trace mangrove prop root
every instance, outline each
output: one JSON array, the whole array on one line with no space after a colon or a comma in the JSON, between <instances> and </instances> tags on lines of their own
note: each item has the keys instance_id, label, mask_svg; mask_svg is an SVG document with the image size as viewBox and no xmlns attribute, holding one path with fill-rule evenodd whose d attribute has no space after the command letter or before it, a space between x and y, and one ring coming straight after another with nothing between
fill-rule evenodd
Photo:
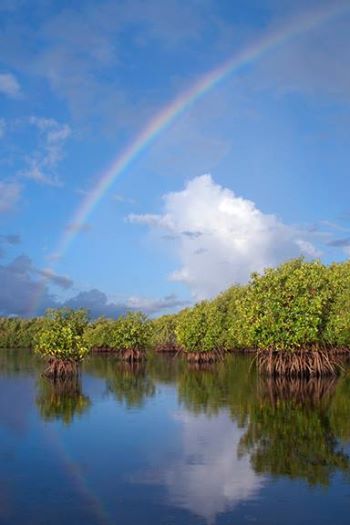
<instances>
[{"instance_id":1,"label":"mangrove prop root","mask_svg":"<svg viewBox=\"0 0 350 525\"><path fill-rule=\"evenodd\" d=\"M336 375L342 367L341 366L342 358L340 353L324 350L272 351L257 351L256 361L259 372L268 376L280 376L292 378L295 377L316 377Z\"/></svg>"},{"instance_id":2,"label":"mangrove prop root","mask_svg":"<svg viewBox=\"0 0 350 525\"><path fill-rule=\"evenodd\" d=\"M67 359L63 360L54 358L49 360L49 365L42 374L45 376L54 379L64 379L73 377L79 374L80 369L79 364L76 360Z\"/></svg>"},{"instance_id":3,"label":"mangrove prop root","mask_svg":"<svg viewBox=\"0 0 350 525\"><path fill-rule=\"evenodd\" d=\"M162 344L158 345L155 347L155 351L161 353L177 353L179 350L179 346L174 343L165 343L167 344Z\"/></svg>"},{"instance_id":4,"label":"mangrove prop root","mask_svg":"<svg viewBox=\"0 0 350 525\"><path fill-rule=\"evenodd\" d=\"M145 352L137 349L125 349L120 352L120 356L123 361L126 361L131 363L136 362L142 361L146 359Z\"/></svg>"},{"instance_id":5,"label":"mangrove prop root","mask_svg":"<svg viewBox=\"0 0 350 525\"><path fill-rule=\"evenodd\" d=\"M202 351L200 352L184 352L187 361L193 363L212 363L217 361L223 358L223 352L219 351L210 351L206 352Z\"/></svg>"},{"instance_id":6,"label":"mangrove prop root","mask_svg":"<svg viewBox=\"0 0 350 525\"><path fill-rule=\"evenodd\" d=\"M93 347L91 351L94 353L114 353L118 351L117 349L109 347Z\"/></svg>"}]
</instances>

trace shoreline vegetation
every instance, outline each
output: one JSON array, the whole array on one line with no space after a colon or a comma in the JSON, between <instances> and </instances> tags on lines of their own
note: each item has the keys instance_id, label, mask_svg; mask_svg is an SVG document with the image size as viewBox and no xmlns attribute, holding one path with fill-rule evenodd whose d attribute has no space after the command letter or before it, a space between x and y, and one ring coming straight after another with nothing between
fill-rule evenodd
<instances>
[{"instance_id":1,"label":"shoreline vegetation","mask_svg":"<svg viewBox=\"0 0 350 525\"><path fill-rule=\"evenodd\" d=\"M350 261L325 265L318 261L307 262L301 258L291 260L274 269L267 269L261 274L253 273L248 284L232 286L212 300L200 302L175 314L167 315L151 320L139 312L131 312L114 320L105 318L89 321L86 310L49 310L46 316L33 319L9 318L0 318L0 347L23 347L32 348L50 362L44 374L54 378L70 376L79 373L80 363L88 352L114 352L122 360L133 363L145 360L149 351L169 353L180 356L195 364L209 364L222 359L226 353L239 352L254 352L257 369L263 375L289 378L331 376L339 373L343 359L350 354Z\"/></svg>"}]
</instances>

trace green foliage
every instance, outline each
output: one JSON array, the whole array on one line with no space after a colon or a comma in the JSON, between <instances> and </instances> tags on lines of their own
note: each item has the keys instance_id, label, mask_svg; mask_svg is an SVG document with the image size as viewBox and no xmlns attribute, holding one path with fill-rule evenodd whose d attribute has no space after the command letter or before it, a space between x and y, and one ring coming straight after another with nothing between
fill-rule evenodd
<instances>
[{"instance_id":1,"label":"green foliage","mask_svg":"<svg viewBox=\"0 0 350 525\"><path fill-rule=\"evenodd\" d=\"M337 347L350 347L350 260L343 263L332 264L328 269L328 276L332 292L332 302L328 318L325 323L324 338L326 344Z\"/></svg>"},{"instance_id":2,"label":"green foliage","mask_svg":"<svg viewBox=\"0 0 350 525\"><path fill-rule=\"evenodd\" d=\"M241 320L241 345L260 349L293 350L320 344L322 340L323 331L329 312L332 300L332 291L329 281L327 268L318 261L306 262L301 259L294 259L274 269L268 269L261 275L253 274L250 282L243 296L238 308L238 314Z\"/></svg>"},{"instance_id":3,"label":"green foliage","mask_svg":"<svg viewBox=\"0 0 350 525\"><path fill-rule=\"evenodd\" d=\"M71 327L72 331L77 335L82 336L86 327L88 323L88 317L86 309L72 309L64 307L59 309L53 309L51 308L47 309L45 319L62 324L66 325Z\"/></svg>"},{"instance_id":4,"label":"green foliage","mask_svg":"<svg viewBox=\"0 0 350 525\"><path fill-rule=\"evenodd\" d=\"M176 334L179 345L187 352L206 352L220 349L220 342L224 326L224 317L214 303L203 301L192 308L184 310L178 318L176 329Z\"/></svg>"},{"instance_id":5,"label":"green foliage","mask_svg":"<svg viewBox=\"0 0 350 525\"><path fill-rule=\"evenodd\" d=\"M45 318L41 328L37 335L35 347L35 351L44 357L49 357L61 360L72 360L79 361L83 359L88 350L83 341L83 333L87 323L87 313L83 310L73 310L65 309L57 310L49 309Z\"/></svg>"},{"instance_id":6,"label":"green foliage","mask_svg":"<svg viewBox=\"0 0 350 525\"><path fill-rule=\"evenodd\" d=\"M132 349L145 350L150 344L151 335L152 331L150 322L144 314L138 313L129 313L120 317L116 320L110 320L105 318L101 318L90 324L85 331L84 336L84 342L89 350L96 349L125 350Z\"/></svg>"},{"instance_id":7,"label":"green foliage","mask_svg":"<svg viewBox=\"0 0 350 525\"><path fill-rule=\"evenodd\" d=\"M176 331L177 317L176 315L165 315L151 321L151 346L156 349L161 350L167 350L176 349L177 345Z\"/></svg>"},{"instance_id":8,"label":"green foliage","mask_svg":"<svg viewBox=\"0 0 350 525\"><path fill-rule=\"evenodd\" d=\"M23 319L15 317L17 318L0 318L0 348L26 348L28 349L33 348L36 336L42 325L42 321L40 318L30 319Z\"/></svg>"},{"instance_id":9,"label":"green foliage","mask_svg":"<svg viewBox=\"0 0 350 525\"><path fill-rule=\"evenodd\" d=\"M246 287L235 285L219 295L213 302L213 307L217 309L220 320L220 332L218 335L218 344L221 349L230 350L236 350L241 348L242 344L242 333L241 318L239 314L239 307L246 291Z\"/></svg>"},{"instance_id":10,"label":"green foliage","mask_svg":"<svg viewBox=\"0 0 350 525\"><path fill-rule=\"evenodd\" d=\"M107 350L109 349L113 349L113 331L115 322L109 319L104 318L100 318L95 321L89 324L84 333L84 342L89 350L103 349Z\"/></svg>"},{"instance_id":11,"label":"green foliage","mask_svg":"<svg viewBox=\"0 0 350 525\"><path fill-rule=\"evenodd\" d=\"M112 348L119 350L126 350L133 349L144 350L149 346L151 333L150 323L145 315L136 311L135 313L129 313L124 316L119 317L113 324L111 335L111 340Z\"/></svg>"},{"instance_id":12,"label":"green foliage","mask_svg":"<svg viewBox=\"0 0 350 525\"><path fill-rule=\"evenodd\" d=\"M212 301L205 301L183 311L177 315L175 331L178 345L188 352L206 352L220 350L252 349L289 351L327 346L350 347L350 262L334 264L328 267L318 261L308 262L299 257L272 269L266 269L261 275L254 273L247 286L233 286ZM160 319L157 326L161 326Z\"/></svg>"}]
</instances>

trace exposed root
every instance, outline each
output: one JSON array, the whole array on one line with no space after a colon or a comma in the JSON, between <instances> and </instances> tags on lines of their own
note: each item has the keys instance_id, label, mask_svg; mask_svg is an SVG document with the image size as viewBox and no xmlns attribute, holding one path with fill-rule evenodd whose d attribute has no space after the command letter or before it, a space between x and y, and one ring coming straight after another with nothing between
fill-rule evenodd
<instances>
[{"instance_id":1,"label":"exposed root","mask_svg":"<svg viewBox=\"0 0 350 525\"><path fill-rule=\"evenodd\" d=\"M212 363L218 361L222 359L224 355L225 354L221 351L215 350L217 351L210 351L204 352L206 351L194 352L183 352L183 354L188 362L195 363Z\"/></svg>"},{"instance_id":2,"label":"exposed root","mask_svg":"<svg viewBox=\"0 0 350 525\"><path fill-rule=\"evenodd\" d=\"M256 349L255 348L251 348L247 347L249 348L231 348L224 350L229 354L250 354L254 354L256 353Z\"/></svg>"},{"instance_id":3,"label":"exposed root","mask_svg":"<svg viewBox=\"0 0 350 525\"><path fill-rule=\"evenodd\" d=\"M130 363L142 361L146 359L146 357L145 352L137 349L126 349L121 351L120 352L120 358L124 361L130 362Z\"/></svg>"},{"instance_id":4,"label":"exposed root","mask_svg":"<svg viewBox=\"0 0 350 525\"><path fill-rule=\"evenodd\" d=\"M157 352L162 353L172 353L174 354L178 352L179 350L179 346L173 343L164 343L166 344L161 344L156 346L154 350Z\"/></svg>"},{"instance_id":5,"label":"exposed root","mask_svg":"<svg viewBox=\"0 0 350 525\"><path fill-rule=\"evenodd\" d=\"M55 358L51 358L49 361L49 366L44 370L43 375L50 378L55 380L58 379L62 379L71 378L79 374L80 368L78 361L74 360L67 359L63 360Z\"/></svg>"},{"instance_id":6,"label":"exposed root","mask_svg":"<svg viewBox=\"0 0 350 525\"><path fill-rule=\"evenodd\" d=\"M119 350L109 347L95 347L90 350L94 353L114 353L118 351Z\"/></svg>"},{"instance_id":7,"label":"exposed root","mask_svg":"<svg viewBox=\"0 0 350 525\"><path fill-rule=\"evenodd\" d=\"M333 351L321 350L274 351L260 351L257 352L256 361L259 372L269 376L280 376L292 378L295 377L317 377L331 375L337 375L341 369L341 363L342 359L341 355Z\"/></svg>"}]
</instances>

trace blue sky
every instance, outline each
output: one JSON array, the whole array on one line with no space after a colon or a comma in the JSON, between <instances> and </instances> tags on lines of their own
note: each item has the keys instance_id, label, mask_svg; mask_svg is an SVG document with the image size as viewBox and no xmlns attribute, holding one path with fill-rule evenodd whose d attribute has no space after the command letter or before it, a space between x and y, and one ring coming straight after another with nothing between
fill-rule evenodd
<instances>
[{"instance_id":1,"label":"blue sky","mask_svg":"<svg viewBox=\"0 0 350 525\"><path fill-rule=\"evenodd\" d=\"M295 256L320 257L326 262L350 257L349 153L350 149L350 1L205 0L111 0L71 2L44 0L1 0L0 15L0 315L31 315L61 304L89 307L94 315L116 315L126 309L140 308L152 315L170 311L197 300L213 296L233 282L245 282L251 273ZM296 35L225 78L220 84L208 91L167 127L117 178L82 225L72 224L71 219L111 164L154 116L210 70L294 20L301 20L320 9L330 10L339 5L342 13ZM51 257L68 230L75 230L74 240L59 258Z\"/></svg>"}]
</instances>

